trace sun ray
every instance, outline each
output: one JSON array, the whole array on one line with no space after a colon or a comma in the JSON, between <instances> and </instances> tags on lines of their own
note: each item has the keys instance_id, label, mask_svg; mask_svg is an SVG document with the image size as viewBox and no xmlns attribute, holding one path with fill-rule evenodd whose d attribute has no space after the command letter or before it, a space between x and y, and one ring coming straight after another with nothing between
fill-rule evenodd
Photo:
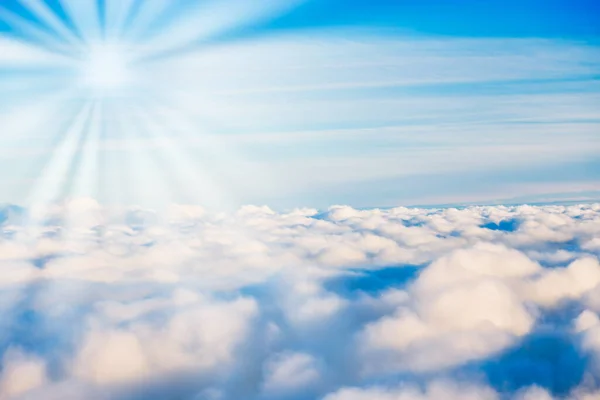
<instances>
[{"instance_id":1,"label":"sun ray","mask_svg":"<svg viewBox=\"0 0 600 400\"><path fill-rule=\"evenodd\" d=\"M200 155L194 154L189 150L203 140L204 136L193 138L194 128L180 121L185 120L185 116L172 112L158 101L147 99L135 106L137 110L136 119L144 122L147 138L161 149L157 156L167 179L171 184L171 188L175 201L170 202L171 205L176 204L198 205L208 209L233 212L243 205L233 185L229 184L227 174L221 173L222 167L226 165L229 159L226 149L212 154L213 158L217 154L220 162L214 159L203 162L205 156L215 150L214 146L207 148L205 152ZM247 227L237 226L231 229L229 233L238 240L245 242L252 241L253 234Z\"/></svg>"},{"instance_id":2,"label":"sun ray","mask_svg":"<svg viewBox=\"0 0 600 400\"><path fill-rule=\"evenodd\" d=\"M105 0L105 39L108 41L115 41L120 39L127 19L132 10L135 0Z\"/></svg>"},{"instance_id":3,"label":"sun ray","mask_svg":"<svg viewBox=\"0 0 600 400\"><path fill-rule=\"evenodd\" d=\"M126 111L123 110L124 106L118 102L106 102L103 106L104 110L101 122L101 128L99 141L98 164L99 199L100 199L112 205L123 205L127 203L127 189L128 187L126 166L128 165L128 158L125 151L123 151L126 134L124 128L124 123Z\"/></svg>"},{"instance_id":4,"label":"sun ray","mask_svg":"<svg viewBox=\"0 0 600 400\"><path fill-rule=\"evenodd\" d=\"M63 197L83 197L98 198L98 155L100 140L101 127L103 116L103 102L96 101L91 112L90 119L84 134L81 138L78 147L75 157L69 170L70 174L63 189Z\"/></svg>"},{"instance_id":5,"label":"sun ray","mask_svg":"<svg viewBox=\"0 0 600 400\"><path fill-rule=\"evenodd\" d=\"M219 120L209 117L211 113L210 108L203 110L204 103L199 97L179 92L164 90L160 95L148 96L148 101L152 103L153 113L165 132L171 132L169 139L175 141L183 146L182 151L195 150L194 157L203 159L206 164L210 165L210 169L224 181L229 182L229 197L240 197L232 192L243 191L247 194L268 190L267 186L274 183L275 179L271 174L246 158L238 148L237 144L229 139L227 135L220 135L215 132L223 130ZM190 103L196 105L193 110L189 108Z\"/></svg>"},{"instance_id":6,"label":"sun ray","mask_svg":"<svg viewBox=\"0 0 600 400\"><path fill-rule=\"evenodd\" d=\"M21 31L28 39L29 44L36 42L48 52L55 52L64 55L69 55L73 47L58 38L50 32L39 28L21 17L14 14L0 7L0 20L19 31ZM24 41L23 39L19 41Z\"/></svg>"},{"instance_id":7,"label":"sun ray","mask_svg":"<svg viewBox=\"0 0 600 400\"><path fill-rule=\"evenodd\" d=\"M33 186L27 203L33 205L43 207L58 200L69 172L69 168L77 152L77 146L84 133L86 126L89 122L94 106L93 101L87 101L81 108L79 112L74 118L56 148L52 149L50 159L40 172L40 175Z\"/></svg>"},{"instance_id":8,"label":"sun ray","mask_svg":"<svg viewBox=\"0 0 600 400\"><path fill-rule=\"evenodd\" d=\"M191 203L198 203L204 206L225 206L231 209L235 203L231 193L227 193L221 185L216 182L223 182L223 177L215 175L219 169L216 165L203 163L201 159L194 160L189 151L189 143L182 139L181 135L180 126L169 125L169 120L160 117L160 109L149 102L145 102L143 106L137 105L137 111L138 119L144 122L144 128L148 139L160 149L158 156L161 160L167 179L175 185L175 198L181 199Z\"/></svg>"},{"instance_id":9,"label":"sun ray","mask_svg":"<svg viewBox=\"0 0 600 400\"><path fill-rule=\"evenodd\" d=\"M168 21L162 28L149 36L148 40L138 46L139 57L149 57L169 51L184 49L188 46L195 43L209 40L227 31L244 27L261 20L270 18L296 6L304 0L257 0L252 2L245 0L213 0L205 2L192 3L183 9L179 18L174 18Z\"/></svg>"},{"instance_id":10,"label":"sun ray","mask_svg":"<svg viewBox=\"0 0 600 400\"><path fill-rule=\"evenodd\" d=\"M138 42L139 38L158 17L166 12L173 3L169 0L146 0L140 7L136 9L135 17L130 21L129 25L124 28L120 39L127 42Z\"/></svg>"},{"instance_id":11,"label":"sun ray","mask_svg":"<svg viewBox=\"0 0 600 400\"><path fill-rule=\"evenodd\" d=\"M98 1L65 0L59 0L61 3L65 11L71 18L83 38L87 43L91 42L100 41L102 37L102 31Z\"/></svg>"},{"instance_id":12,"label":"sun ray","mask_svg":"<svg viewBox=\"0 0 600 400\"><path fill-rule=\"evenodd\" d=\"M25 5L46 23L50 27L64 39L76 48L82 47L82 41L67 27L47 5L47 4L40 0L20 0Z\"/></svg>"},{"instance_id":13,"label":"sun ray","mask_svg":"<svg viewBox=\"0 0 600 400\"><path fill-rule=\"evenodd\" d=\"M133 104L128 107L127 112L121 112L116 115L118 127L118 136L113 145L118 149L123 149L128 153L121 170L125 183L125 197L131 201L141 204L150 204L154 206L163 206L171 201L173 194L169 187L171 183L166 177L164 168L162 168L156 156L158 150L156 144L149 140L143 119L146 115L137 115Z\"/></svg>"},{"instance_id":14,"label":"sun ray","mask_svg":"<svg viewBox=\"0 0 600 400\"><path fill-rule=\"evenodd\" d=\"M38 145L44 145L50 137L44 130L53 126L60 126L62 122L61 119L69 119L71 116L64 114L64 107L71 99L74 92L72 88L68 87L58 91L52 90L45 93L36 92L37 98L33 101L29 100L23 103L15 102L5 108L3 113L0 113L0 125L4 129L0 133L0 140L3 145L7 146L11 143L21 143L25 144L35 140Z\"/></svg>"},{"instance_id":15,"label":"sun ray","mask_svg":"<svg viewBox=\"0 0 600 400\"><path fill-rule=\"evenodd\" d=\"M144 2L107 0L85 4L77 0L59 0L81 37L85 49L61 44L68 57L62 57L26 44L13 46L12 56L20 65L36 65L35 73L24 78L22 88L24 95L35 88L36 73L54 73L55 67L63 71L56 75L57 80L78 90L72 97L73 102L86 101L69 128L60 133L61 138L54 145L28 202L47 203L73 195L105 196L105 183L117 177L122 178L128 194L111 193L110 197L147 199L159 195L164 202L182 199L232 207L239 204L239 193L234 189L243 178L236 170L262 177L264 172L252 171L251 163L245 163L230 141L218 139L214 132L208 132L201 114L211 114L210 99L201 100L197 93L186 93L181 80L173 87L154 83L153 79L165 71L155 71L154 77L138 67L144 64L135 62L135 49L141 48L140 43L129 40L156 29L158 33L145 43L156 48L182 45L200 38L208 38L233 28L274 15L295 4L297 0L260 1L255 7L238 0L210 1L190 7L182 6L179 12L189 11L200 25L192 26L184 18L171 34L162 30L172 28L171 11L177 11L170 1L154 0ZM24 0L25 4L61 36L79 37L41 0ZM112 49L113 45L124 46L110 58L102 51L97 58L94 49ZM192 110L185 102L190 101L197 105L198 99L209 108ZM119 158L124 167L124 174L117 173ZM24 25L43 31L25 20ZM21 90L21 85L14 85L14 91ZM5 64L0 53L0 68ZM128 75L115 73L126 69ZM169 73L178 74L176 68ZM160 15L168 10L166 17ZM125 25L131 19L132 25Z\"/></svg>"}]
</instances>

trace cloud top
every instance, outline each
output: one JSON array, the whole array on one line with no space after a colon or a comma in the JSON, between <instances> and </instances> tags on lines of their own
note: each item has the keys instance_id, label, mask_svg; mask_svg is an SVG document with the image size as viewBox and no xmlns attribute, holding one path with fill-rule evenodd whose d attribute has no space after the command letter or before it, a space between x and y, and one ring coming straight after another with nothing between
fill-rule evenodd
<instances>
[{"instance_id":1,"label":"cloud top","mask_svg":"<svg viewBox=\"0 0 600 400\"><path fill-rule=\"evenodd\" d=\"M2 212L0 248L0 307L2 314L0 397L10 399L48 398L159 399L171 396L188 399L419 399L450 398L497 399L506 397L524 399L585 398L596 394L600 369L600 253L596 242L600 234L600 205L548 206L499 206L435 209L403 208L357 210L347 206L333 206L324 212L308 208L279 213L267 207L246 206L232 213L212 213L196 206L174 205L162 211L106 208L91 199L78 199L46 208Z\"/></svg>"}]
</instances>

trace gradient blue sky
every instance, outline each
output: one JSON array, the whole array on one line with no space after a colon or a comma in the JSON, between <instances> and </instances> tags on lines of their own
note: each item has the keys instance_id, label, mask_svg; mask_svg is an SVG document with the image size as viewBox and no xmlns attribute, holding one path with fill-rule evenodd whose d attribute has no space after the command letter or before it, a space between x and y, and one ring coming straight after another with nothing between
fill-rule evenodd
<instances>
[{"instance_id":1,"label":"gradient blue sky","mask_svg":"<svg viewBox=\"0 0 600 400\"><path fill-rule=\"evenodd\" d=\"M12 0L0 3L0 161L0 202L22 203L53 200L65 196L92 196L107 202L154 204L169 202L197 202L210 205L265 203L277 208L345 203L359 207L419 204L528 202L600 199L600 3L591 0L467 1L401 1L283 0L248 3L240 0L190 1L131 1L129 11L117 9L128 1ZM104 43L119 47L118 57L130 57L127 67L136 80L109 94L92 93L80 79L90 69L111 69L110 65L91 66L88 56ZM72 123L90 98L94 105L75 128Z\"/></svg>"}]
</instances>

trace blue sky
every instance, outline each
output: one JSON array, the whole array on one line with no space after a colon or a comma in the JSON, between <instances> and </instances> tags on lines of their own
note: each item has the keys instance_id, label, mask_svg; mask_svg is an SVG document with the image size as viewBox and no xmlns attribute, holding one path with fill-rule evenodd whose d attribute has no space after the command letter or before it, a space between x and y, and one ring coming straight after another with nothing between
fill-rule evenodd
<instances>
[{"instance_id":1,"label":"blue sky","mask_svg":"<svg viewBox=\"0 0 600 400\"><path fill-rule=\"evenodd\" d=\"M238 0L193 1L140 1L10 0L0 6L0 114L3 168L0 174L0 202L23 203L53 201L63 197L92 196L104 202L153 205L175 202L191 202L220 207L260 202L278 208L308 206L323 207L340 202L360 207L406 204L489 203L591 199L600 197L600 86L599 5L593 1L401 1L281 0L250 3Z\"/></svg>"},{"instance_id":2,"label":"blue sky","mask_svg":"<svg viewBox=\"0 0 600 400\"><path fill-rule=\"evenodd\" d=\"M577 38L597 36L600 32L597 21L600 6L594 0L576 0L572 1L558 0L509 0L505 1L497 0L483 1L471 0L459 0L450 2L441 0L405 1L375 0L371 1L351 0L325 0L308 2L291 13L275 22L270 26L281 28L327 26L336 25L341 26L357 24L398 28L417 33L456 36L504 37L536 37Z\"/></svg>"}]
</instances>

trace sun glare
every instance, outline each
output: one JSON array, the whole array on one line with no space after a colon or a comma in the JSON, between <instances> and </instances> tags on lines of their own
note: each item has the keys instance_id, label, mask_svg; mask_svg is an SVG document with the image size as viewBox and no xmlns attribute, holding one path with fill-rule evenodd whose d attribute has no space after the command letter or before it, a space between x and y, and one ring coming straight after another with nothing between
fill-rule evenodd
<instances>
[{"instance_id":1,"label":"sun glare","mask_svg":"<svg viewBox=\"0 0 600 400\"><path fill-rule=\"evenodd\" d=\"M129 84L131 80L131 74L127 59L120 46L104 43L91 46L84 60L82 67L82 82L84 86L97 92L113 91L123 88Z\"/></svg>"}]
</instances>

